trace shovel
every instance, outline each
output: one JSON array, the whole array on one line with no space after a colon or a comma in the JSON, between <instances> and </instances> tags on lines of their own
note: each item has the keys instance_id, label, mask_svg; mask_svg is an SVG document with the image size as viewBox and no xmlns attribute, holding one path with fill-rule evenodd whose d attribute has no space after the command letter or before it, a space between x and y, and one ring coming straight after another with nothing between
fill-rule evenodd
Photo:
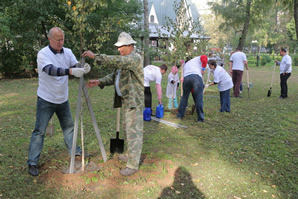
<instances>
[{"instance_id":1,"label":"shovel","mask_svg":"<svg viewBox=\"0 0 298 199\"><path fill-rule=\"evenodd\" d=\"M210 79L210 73L208 73L208 75L206 83L203 90L203 96L207 88L206 86L208 83Z\"/></svg>"},{"instance_id":2,"label":"shovel","mask_svg":"<svg viewBox=\"0 0 298 199\"><path fill-rule=\"evenodd\" d=\"M247 70L247 82L248 94L248 98L250 98L249 91L250 87L249 78L249 70Z\"/></svg>"},{"instance_id":3,"label":"shovel","mask_svg":"<svg viewBox=\"0 0 298 199\"><path fill-rule=\"evenodd\" d=\"M55 129L53 122L53 118L51 118L48 126L46 130L46 135L51 137L52 136L53 136Z\"/></svg>"},{"instance_id":4,"label":"shovel","mask_svg":"<svg viewBox=\"0 0 298 199\"><path fill-rule=\"evenodd\" d=\"M110 152L111 154L116 153L123 153L124 149L124 141L123 139L119 139L119 135L120 121L120 108L117 108L117 122L116 135L116 139L110 139Z\"/></svg>"},{"instance_id":5,"label":"shovel","mask_svg":"<svg viewBox=\"0 0 298 199\"><path fill-rule=\"evenodd\" d=\"M274 67L272 74L271 85L269 91L268 89L267 97L270 97L272 92L272 87L274 75L275 70L276 66L276 62L275 64Z\"/></svg>"}]
</instances>

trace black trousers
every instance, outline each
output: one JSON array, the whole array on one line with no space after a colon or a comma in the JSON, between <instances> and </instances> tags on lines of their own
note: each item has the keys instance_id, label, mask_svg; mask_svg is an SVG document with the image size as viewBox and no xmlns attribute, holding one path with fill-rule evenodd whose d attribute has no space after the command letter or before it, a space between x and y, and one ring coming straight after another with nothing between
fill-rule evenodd
<instances>
[{"instance_id":1,"label":"black trousers","mask_svg":"<svg viewBox=\"0 0 298 199\"><path fill-rule=\"evenodd\" d=\"M144 87L144 92L145 104L145 108L151 108L152 110L152 95L150 87Z\"/></svg>"},{"instance_id":2,"label":"black trousers","mask_svg":"<svg viewBox=\"0 0 298 199\"><path fill-rule=\"evenodd\" d=\"M291 73L286 73L288 74L280 74L280 81L281 93L280 97L286 98L287 96L288 98L288 93L287 80L291 75Z\"/></svg>"}]
</instances>

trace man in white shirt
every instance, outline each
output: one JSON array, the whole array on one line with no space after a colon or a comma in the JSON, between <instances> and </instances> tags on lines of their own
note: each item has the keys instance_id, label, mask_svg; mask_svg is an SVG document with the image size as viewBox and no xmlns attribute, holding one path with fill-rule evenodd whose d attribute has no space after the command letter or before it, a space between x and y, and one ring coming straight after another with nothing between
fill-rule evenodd
<instances>
[{"instance_id":1,"label":"man in white shirt","mask_svg":"<svg viewBox=\"0 0 298 199\"><path fill-rule=\"evenodd\" d=\"M166 73L167 69L167 65L165 64L164 64L159 67L153 65L149 65L144 68L144 86L145 104L145 108L151 108L152 110L152 95L150 87L150 82L155 82L156 84L156 88L158 100L159 105L160 104L162 104L162 87L161 89L162 75L164 75Z\"/></svg>"},{"instance_id":2,"label":"man in white shirt","mask_svg":"<svg viewBox=\"0 0 298 199\"><path fill-rule=\"evenodd\" d=\"M181 77L181 82L183 82L183 95L181 99L180 104L178 109L177 118L181 119L184 117L185 111L187 104L189 95L192 89L193 89L193 95L195 102L196 109L197 115L198 117L197 122L204 122L203 101L203 90L204 84L203 86L202 76L205 72L206 67L207 65L208 59L206 55L201 55L203 56L198 56L192 59L185 63L183 67L183 77Z\"/></svg>"},{"instance_id":3,"label":"man in white shirt","mask_svg":"<svg viewBox=\"0 0 298 199\"><path fill-rule=\"evenodd\" d=\"M240 88L242 80L242 78L244 70L244 65L248 71L248 66L247 59L246 55L242 52L242 48L238 47L236 50L236 52L231 55L229 64L230 70L230 74L232 75L233 85L234 83L233 92L234 97L241 97L240 94Z\"/></svg>"},{"instance_id":4,"label":"man in white shirt","mask_svg":"<svg viewBox=\"0 0 298 199\"><path fill-rule=\"evenodd\" d=\"M280 99L283 99L288 97L288 93L287 80L291 75L292 69L292 61L291 57L287 54L287 52L285 48L280 48L280 55L284 57L282 58L281 62L280 62L276 60L275 61L279 66L280 64L280 82L281 92Z\"/></svg>"},{"instance_id":5,"label":"man in white shirt","mask_svg":"<svg viewBox=\"0 0 298 199\"><path fill-rule=\"evenodd\" d=\"M27 164L29 169L29 174L35 176L39 175L38 167L38 163L43 146L44 137L49 121L55 112L57 114L64 136L64 141L69 152L71 154L74 126L70 110L68 99L68 76L73 75L77 77L80 77L90 71L90 66L87 64L82 68L74 55L70 49L63 47L64 43L64 31L57 27L53 27L49 32L48 37L49 41L49 45L45 47L38 52L37 58L39 81L39 86L37 92L37 100L36 121L34 130L33 130L30 142L28 158ZM76 150L76 155L81 155L81 149L77 145ZM77 66L77 68L73 67Z\"/></svg>"}]
</instances>

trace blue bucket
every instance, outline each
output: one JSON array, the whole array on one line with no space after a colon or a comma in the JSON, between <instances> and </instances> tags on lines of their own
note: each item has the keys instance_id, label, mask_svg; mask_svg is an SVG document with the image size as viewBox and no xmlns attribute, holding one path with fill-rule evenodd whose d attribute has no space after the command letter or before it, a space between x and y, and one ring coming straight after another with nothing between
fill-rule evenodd
<instances>
[{"instance_id":1,"label":"blue bucket","mask_svg":"<svg viewBox=\"0 0 298 199\"><path fill-rule=\"evenodd\" d=\"M151 108L145 108L143 111L143 120L146 121L151 121L151 111L152 113Z\"/></svg>"},{"instance_id":2,"label":"blue bucket","mask_svg":"<svg viewBox=\"0 0 298 199\"><path fill-rule=\"evenodd\" d=\"M159 118L163 118L164 114L164 108L162 104L159 104L156 108L156 117Z\"/></svg>"}]
</instances>

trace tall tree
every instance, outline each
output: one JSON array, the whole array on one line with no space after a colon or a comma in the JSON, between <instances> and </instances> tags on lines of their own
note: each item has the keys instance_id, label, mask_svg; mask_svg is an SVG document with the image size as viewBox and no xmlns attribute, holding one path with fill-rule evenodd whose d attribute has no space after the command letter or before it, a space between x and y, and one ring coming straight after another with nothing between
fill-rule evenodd
<instances>
[{"instance_id":1,"label":"tall tree","mask_svg":"<svg viewBox=\"0 0 298 199\"><path fill-rule=\"evenodd\" d=\"M268 12L269 5L271 5L271 0L262 0L264 1L258 0L221 0L223 1L210 2L209 4L216 15L221 15L225 22L220 27L224 30L234 29L236 35L239 35L239 41L237 47L244 47L246 41L247 35L251 29L257 28L261 24L264 13Z\"/></svg>"},{"instance_id":2,"label":"tall tree","mask_svg":"<svg viewBox=\"0 0 298 199\"><path fill-rule=\"evenodd\" d=\"M294 0L294 16L296 31L296 37L298 40L298 0Z\"/></svg>"},{"instance_id":3,"label":"tall tree","mask_svg":"<svg viewBox=\"0 0 298 199\"><path fill-rule=\"evenodd\" d=\"M148 4L148 0L143 0L144 8L144 31L145 29L144 34L144 67L150 64L149 49L149 21Z\"/></svg>"},{"instance_id":4,"label":"tall tree","mask_svg":"<svg viewBox=\"0 0 298 199\"><path fill-rule=\"evenodd\" d=\"M246 39L247 34L249 26L251 13L251 6L252 0L247 0L246 9L245 19L242 31L242 35L241 36L239 39L238 49L239 48L243 49L244 43Z\"/></svg>"}]
</instances>

